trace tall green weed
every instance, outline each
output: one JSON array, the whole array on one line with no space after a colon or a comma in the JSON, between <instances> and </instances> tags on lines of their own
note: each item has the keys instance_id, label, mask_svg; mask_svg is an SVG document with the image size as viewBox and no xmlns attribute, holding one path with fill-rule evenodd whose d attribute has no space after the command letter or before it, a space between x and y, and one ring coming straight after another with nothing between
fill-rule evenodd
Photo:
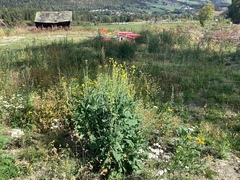
<instances>
[{"instance_id":1,"label":"tall green weed","mask_svg":"<svg viewBox=\"0 0 240 180\"><path fill-rule=\"evenodd\" d=\"M79 96L76 111L76 125L77 131L82 139L85 143L86 156L90 159L90 163L94 170L102 170L101 174L103 175L114 172L125 174L131 174L142 168L141 167L141 158L144 156L138 152L143 148L145 143L142 136L140 127L142 120L137 111L137 103L134 98L135 90L131 75L134 73L134 68L127 72L127 64L119 64L111 59L111 63L100 68L97 75L96 80L91 80L86 72L82 86L82 94Z\"/></svg>"}]
</instances>

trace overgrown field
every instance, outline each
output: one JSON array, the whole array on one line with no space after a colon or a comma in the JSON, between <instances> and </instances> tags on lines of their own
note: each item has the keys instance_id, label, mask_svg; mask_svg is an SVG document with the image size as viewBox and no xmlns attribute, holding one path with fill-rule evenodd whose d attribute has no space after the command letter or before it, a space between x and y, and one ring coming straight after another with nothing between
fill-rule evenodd
<instances>
[{"instance_id":1,"label":"overgrown field","mask_svg":"<svg viewBox=\"0 0 240 180\"><path fill-rule=\"evenodd\" d=\"M239 157L240 145L240 117L239 113L240 101L240 50L236 39L240 39L240 27L226 24L211 24L206 28L202 28L196 23L183 23L178 25L153 25L145 24L128 27L119 30L132 30L142 35L135 42L129 41L118 41L114 39L106 41L100 37L92 39L85 38L90 34L98 34L96 27L75 27L71 30L26 31L25 29L0 29L0 120L1 124L0 145L0 179L136 179L197 179L202 178L213 179L219 176L208 163L220 159L228 159L232 154ZM114 26L109 27L106 34L115 34L119 29ZM12 129L21 130L22 136L13 135Z\"/></svg>"}]
</instances>

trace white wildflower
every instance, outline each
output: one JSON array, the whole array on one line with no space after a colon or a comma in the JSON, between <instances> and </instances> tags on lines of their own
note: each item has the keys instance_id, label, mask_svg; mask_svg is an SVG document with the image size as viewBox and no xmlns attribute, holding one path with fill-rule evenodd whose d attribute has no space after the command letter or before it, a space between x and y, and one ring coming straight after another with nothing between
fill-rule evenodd
<instances>
[{"instance_id":1,"label":"white wildflower","mask_svg":"<svg viewBox=\"0 0 240 180\"><path fill-rule=\"evenodd\" d=\"M20 105L16 106L16 109L23 109L25 107L23 105Z\"/></svg>"},{"instance_id":2,"label":"white wildflower","mask_svg":"<svg viewBox=\"0 0 240 180\"><path fill-rule=\"evenodd\" d=\"M7 108L12 107L12 105L8 104L4 104L4 107Z\"/></svg>"},{"instance_id":3,"label":"white wildflower","mask_svg":"<svg viewBox=\"0 0 240 180\"><path fill-rule=\"evenodd\" d=\"M191 126L193 127L188 128L188 131L193 132L195 128L196 127Z\"/></svg>"},{"instance_id":4,"label":"white wildflower","mask_svg":"<svg viewBox=\"0 0 240 180\"><path fill-rule=\"evenodd\" d=\"M162 149L156 149L149 147L149 148L151 151L152 152L156 154L157 155L159 155L164 152L163 151Z\"/></svg>"},{"instance_id":5,"label":"white wildflower","mask_svg":"<svg viewBox=\"0 0 240 180\"><path fill-rule=\"evenodd\" d=\"M156 154L150 153L148 155L149 160L150 159L158 159L158 156Z\"/></svg>"},{"instance_id":6,"label":"white wildflower","mask_svg":"<svg viewBox=\"0 0 240 180\"><path fill-rule=\"evenodd\" d=\"M156 176L161 176L168 171L165 169L163 170L161 170L157 171Z\"/></svg>"},{"instance_id":7,"label":"white wildflower","mask_svg":"<svg viewBox=\"0 0 240 180\"><path fill-rule=\"evenodd\" d=\"M52 129L56 129L60 127L57 125L55 125L50 128Z\"/></svg>"},{"instance_id":8,"label":"white wildflower","mask_svg":"<svg viewBox=\"0 0 240 180\"><path fill-rule=\"evenodd\" d=\"M160 148L161 148L161 144L160 146L159 143L154 143L153 146Z\"/></svg>"}]
</instances>

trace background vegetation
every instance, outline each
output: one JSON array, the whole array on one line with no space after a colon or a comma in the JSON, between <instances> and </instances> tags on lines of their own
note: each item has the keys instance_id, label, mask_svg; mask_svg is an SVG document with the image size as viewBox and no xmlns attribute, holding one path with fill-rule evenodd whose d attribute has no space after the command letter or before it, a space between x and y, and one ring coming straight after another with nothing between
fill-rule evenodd
<instances>
[{"instance_id":1,"label":"background vegetation","mask_svg":"<svg viewBox=\"0 0 240 180\"><path fill-rule=\"evenodd\" d=\"M1 6L0 11L0 19L3 19L6 25L10 26L17 25L19 26L24 24L33 25L36 11L41 11L52 10L50 11L68 10L73 11L73 20L74 24L82 24L83 22L100 23L129 22L143 20L155 22L165 20L169 21L183 19L193 20L198 18L196 14L205 5L206 1L179 1L173 0L169 1L157 0L148 0L144 1L134 0L114 1L110 0L94 1L64 1L66 0L56 1L49 0L43 1L23 1L11 0L13 1L2 0L0 3ZM232 1L229 0L225 1L221 0L214 0L209 2L213 3L217 11L225 11ZM230 13L231 19L237 11L233 8L237 6L231 6L231 12L234 12L234 14Z\"/></svg>"}]
</instances>

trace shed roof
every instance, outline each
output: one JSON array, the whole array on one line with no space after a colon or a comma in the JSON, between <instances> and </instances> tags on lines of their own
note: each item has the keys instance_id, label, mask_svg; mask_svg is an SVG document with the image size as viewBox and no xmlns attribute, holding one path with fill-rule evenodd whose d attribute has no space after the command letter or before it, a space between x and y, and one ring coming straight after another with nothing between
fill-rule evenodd
<instances>
[{"instance_id":1,"label":"shed roof","mask_svg":"<svg viewBox=\"0 0 240 180\"><path fill-rule=\"evenodd\" d=\"M40 11L42 12L37 12L35 18L34 22L45 23L54 23L65 22L72 21L72 11Z\"/></svg>"}]
</instances>

